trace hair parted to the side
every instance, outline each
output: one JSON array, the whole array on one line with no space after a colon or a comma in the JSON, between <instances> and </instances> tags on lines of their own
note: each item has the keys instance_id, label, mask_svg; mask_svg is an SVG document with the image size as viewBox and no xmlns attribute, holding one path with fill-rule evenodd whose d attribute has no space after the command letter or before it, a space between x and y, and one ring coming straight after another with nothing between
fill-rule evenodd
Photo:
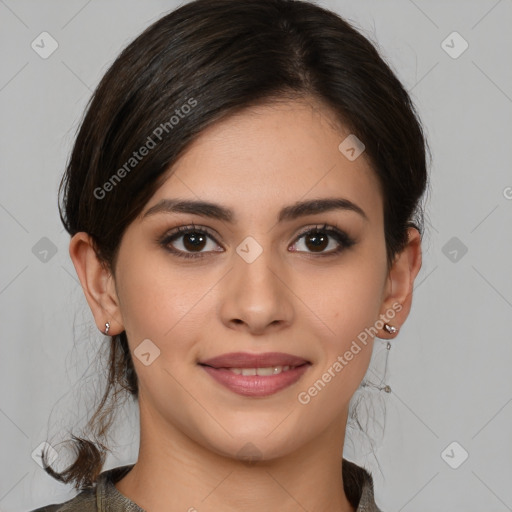
<instances>
[{"instance_id":1,"label":"hair parted to the side","mask_svg":"<svg viewBox=\"0 0 512 512\"><path fill-rule=\"evenodd\" d=\"M245 108L282 99L311 98L328 107L344 127L365 143L365 151L379 180L383 196L385 240L389 266L407 242L407 228L412 225L423 231L423 214L420 202L428 182L426 156L428 148L418 116L407 92L371 42L338 15L307 1L295 0L196 0L182 6L155 22L124 49L103 77L90 100L75 141L59 190L59 208L61 220L70 235L83 231L92 235L98 257L114 275L117 252L124 232L162 183L165 174L186 148L207 126ZM110 427L118 393L125 392L137 399L137 379L125 332L111 338L106 392L88 424L92 439L72 437L76 458L63 472L54 471L47 463L46 471L61 482L73 482L77 490L92 486L102 469L108 448L103 442ZM163 125L167 127L164 135L128 173L126 166L135 151L146 144L157 128ZM179 122L171 126L171 116L179 117ZM111 182L115 173L123 179ZM183 108L193 100L194 108Z\"/></svg>"}]
</instances>

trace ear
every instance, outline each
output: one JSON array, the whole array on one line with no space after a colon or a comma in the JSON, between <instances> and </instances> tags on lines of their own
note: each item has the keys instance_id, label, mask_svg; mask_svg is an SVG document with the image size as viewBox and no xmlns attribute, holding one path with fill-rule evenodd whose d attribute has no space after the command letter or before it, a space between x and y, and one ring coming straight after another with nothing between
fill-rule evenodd
<instances>
[{"instance_id":1,"label":"ear","mask_svg":"<svg viewBox=\"0 0 512 512\"><path fill-rule=\"evenodd\" d=\"M70 241L69 252L84 292L87 301L95 319L96 325L100 331L104 333L106 321L110 324L108 335L116 335L124 330L123 322L113 276L105 263L99 260L94 247L93 239L86 232L79 232L74 235Z\"/></svg>"},{"instance_id":2,"label":"ear","mask_svg":"<svg viewBox=\"0 0 512 512\"><path fill-rule=\"evenodd\" d=\"M419 231L411 226L408 230L408 242L404 249L396 256L391 268L389 271L385 289L380 318L390 325L399 329L405 322L411 309L414 281L421 267L422 262L421 241L421 237ZM389 333L384 329L380 329L379 337L383 339L389 339L395 337L398 333Z\"/></svg>"}]
</instances>

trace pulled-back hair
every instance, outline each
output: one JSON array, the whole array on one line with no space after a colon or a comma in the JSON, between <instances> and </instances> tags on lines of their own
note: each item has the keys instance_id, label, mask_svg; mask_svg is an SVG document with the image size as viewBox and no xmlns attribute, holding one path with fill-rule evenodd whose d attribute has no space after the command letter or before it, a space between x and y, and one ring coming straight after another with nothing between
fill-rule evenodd
<instances>
[{"instance_id":1,"label":"pulled-back hair","mask_svg":"<svg viewBox=\"0 0 512 512\"><path fill-rule=\"evenodd\" d=\"M418 116L407 92L371 42L338 15L309 2L296 0L195 0L180 7L155 22L124 49L101 80L89 102L59 188L59 208L61 220L70 236L82 231L91 235L98 258L114 274L117 254L124 232L162 183L166 172L206 127L245 108L283 99L312 98L329 108L342 125L362 141L382 191L384 210L384 226L388 267L407 242L407 228L412 225L422 232L423 218L420 200L427 186L427 145ZM72 436L75 460L60 473L47 464L46 471L62 482L73 482L77 490L92 486L102 469L108 448L103 442L109 429L119 392L138 398L137 378L128 345L126 331L111 337L106 390L88 424L90 438ZM143 147L150 149L140 161L132 155Z\"/></svg>"}]
</instances>

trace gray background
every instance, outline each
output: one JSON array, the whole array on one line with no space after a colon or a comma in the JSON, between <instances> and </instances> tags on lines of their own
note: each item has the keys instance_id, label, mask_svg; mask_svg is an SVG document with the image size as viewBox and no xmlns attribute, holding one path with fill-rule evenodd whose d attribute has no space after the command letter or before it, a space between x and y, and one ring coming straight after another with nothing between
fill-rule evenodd
<instances>
[{"instance_id":1,"label":"gray background","mask_svg":"<svg viewBox=\"0 0 512 512\"><path fill-rule=\"evenodd\" d=\"M512 133L511 0L451 1L321 1L356 24L374 42L411 93L425 125L433 159L424 248L424 263L416 284L412 313L390 350L387 381L393 393L377 393L372 402L385 404L385 432L375 436L374 455L356 433L347 441L346 455L369 468L374 476L377 501L384 511L500 512L512 509L512 349L510 323L512 308L512 206L511 137ZM179 4L173 1L96 0L40 1L0 0L1 40L0 101L2 116L0 139L0 224L1 228L0 279L1 367L0 380L0 510L21 511L71 498L75 491L51 479L30 456L33 450L50 435L65 434L65 429L83 419L91 386L97 381L93 352L104 340L94 325L68 254L69 238L59 222L55 193L84 107L98 81L122 48L152 22ZM137 420L133 405L123 410L114 454L107 460L107 467L135 461ZM44 60L30 45L45 30L59 43L56 51ZM462 40L447 37L455 30L469 43L468 49L456 58L449 56L462 50ZM376 352L382 360L383 343L376 343ZM462 464L464 449L470 455Z\"/></svg>"}]
</instances>

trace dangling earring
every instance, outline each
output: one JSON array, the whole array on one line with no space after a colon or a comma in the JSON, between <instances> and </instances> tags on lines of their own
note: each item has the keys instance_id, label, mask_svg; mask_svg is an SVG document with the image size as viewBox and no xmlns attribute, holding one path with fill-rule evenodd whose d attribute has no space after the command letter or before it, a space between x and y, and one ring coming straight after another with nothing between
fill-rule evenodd
<instances>
[{"instance_id":1,"label":"dangling earring","mask_svg":"<svg viewBox=\"0 0 512 512\"><path fill-rule=\"evenodd\" d=\"M109 330L110 326L110 324L111 323L107 322L105 324L105 330L103 332L104 335L108 335Z\"/></svg>"},{"instance_id":2,"label":"dangling earring","mask_svg":"<svg viewBox=\"0 0 512 512\"><path fill-rule=\"evenodd\" d=\"M386 345L386 351L387 349L385 364L384 374L383 381L387 376L388 360L391 347L392 346L390 342L388 341ZM391 393L391 387L387 384L382 387L379 388L379 390L384 391L387 393ZM382 380L381 383L382 385Z\"/></svg>"},{"instance_id":3,"label":"dangling earring","mask_svg":"<svg viewBox=\"0 0 512 512\"><path fill-rule=\"evenodd\" d=\"M385 323L384 326L383 326L386 331L391 334L395 334L398 332L398 328L394 326L388 325L390 324Z\"/></svg>"},{"instance_id":4,"label":"dangling earring","mask_svg":"<svg viewBox=\"0 0 512 512\"><path fill-rule=\"evenodd\" d=\"M370 379L366 378L361 382L361 387L370 387L376 389L380 391L384 391L387 393L391 393L391 389L390 385L384 383L387 378L387 374L388 366L389 355L392 345L388 340L386 346L386 353L384 367L384 373L381 380L378 384L371 381ZM371 367L369 369L375 376L376 372L373 371Z\"/></svg>"},{"instance_id":5,"label":"dangling earring","mask_svg":"<svg viewBox=\"0 0 512 512\"><path fill-rule=\"evenodd\" d=\"M395 334L400 330L396 327L389 324L385 323L383 327L385 331L389 333L390 334ZM385 373L384 378L386 378L387 369L388 363L389 352L391 348L391 343L388 341L386 345L387 352L386 354L385 369ZM387 384L382 387L379 388L379 390L383 390L387 393L391 393L391 387Z\"/></svg>"}]
</instances>

